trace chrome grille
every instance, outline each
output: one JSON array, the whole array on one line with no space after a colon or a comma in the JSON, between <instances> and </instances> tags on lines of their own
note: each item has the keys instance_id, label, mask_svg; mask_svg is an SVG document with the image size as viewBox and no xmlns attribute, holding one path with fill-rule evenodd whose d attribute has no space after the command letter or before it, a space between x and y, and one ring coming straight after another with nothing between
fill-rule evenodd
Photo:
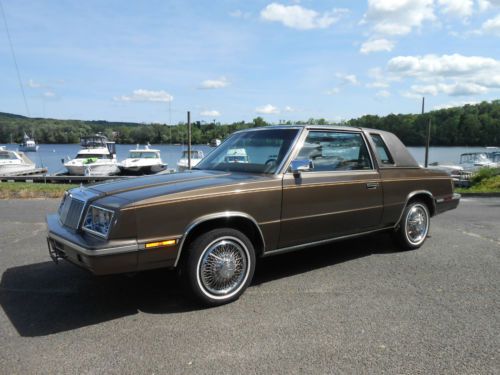
<instances>
[{"instance_id":1,"label":"chrome grille","mask_svg":"<svg viewBox=\"0 0 500 375\"><path fill-rule=\"evenodd\" d=\"M81 215L84 208L85 202L81 201L70 196L65 199L65 200L60 210L60 219L63 225L67 226L73 229L77 229L78 227Z\"/></svg>"}]
</instances>

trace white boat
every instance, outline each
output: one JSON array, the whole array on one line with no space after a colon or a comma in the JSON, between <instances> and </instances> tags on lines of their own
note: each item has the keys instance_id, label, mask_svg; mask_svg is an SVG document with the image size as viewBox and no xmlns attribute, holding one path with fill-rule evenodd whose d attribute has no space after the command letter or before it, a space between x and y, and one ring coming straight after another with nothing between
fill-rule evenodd
<instances>
[{"instance_id":1,"label":"white boat","mask_svg":"<svg viewBox=\"0 0 500 375\"><path fill-rule=\"evenodd\" d=\"M13 175L28 172L36 169L36 165L22 152L19 152L8 150L4 146L0 146L0 175Z\"/></svg>"},{"instance_id":2,"label":"white boat","mask_svg":"<svg viewBox=\"0 0 500 375\"><path fill-rule=\"evenodd\" d=\"M81 148L75 158L63 164L71 175L104 176L116 174L120 171L116 157L116 153L115 142L108 141L106 137L101 135L95 135L81 138Z\"/></svg>"},{"instance_id":3,"label":"white boat","mask_svg":"<svg viewBox=\"0 0 500 375\"><path fill-rule=\"evenodd\" d=\"M23 142L18 146L18 150L24 152L35 152L37 151L39 147L34 139L29 137L25 131L23 138Z\"/></svg>"},{"instance_id":4,"label":"white boat","mask_svg":"<svg viewBox=\"0 0 500 375\"><path fill-rule=\"evenodd\" d=\"M211 148L212 147L217 147L221 144L221 140L217 138L213 139L212 139L209 144Z\"/></svg>"},{"instance_id":5,"label":"white boat","mask_svg":"<svg viewBox=\"0 0 500 375\"><path fill-rule=\"evenodd\" d=\"M188 155L189 155L187 150L183 150L182 156L177 163L177 168L178 172L182 172L189 169L188 166ZM203 159L204 155L203 151L199 150L191 150L191 167L195 166Z\"/></svg>"},{"instance_id":6,"label":"white boat","mask_svg":"<svg viewBox=\"0 0 500 375\"><path fill-rule=\"evenodd\" d=\"M484 167L489 167L494 168L500 166L500 163L494 161L489 158L487 152L474 152L470 153L465 153L460 155L460 165L466 170L475 170Z\"/></svg>"},{"instance_id":7,"label":"white boat","mask_svg":"<svg viewBox=\"0 0 500 375\"><path fill-rule=\"evenodd\" d=\"M140 149L138 144L137 148L129 151L128 157L118 164L118 166L123 174L151 174L158 173L165 170L167 168L167 164L162 161L159 150L155 149L150 149L148 144L144 149Z\"/></svg>"}]
</instances>

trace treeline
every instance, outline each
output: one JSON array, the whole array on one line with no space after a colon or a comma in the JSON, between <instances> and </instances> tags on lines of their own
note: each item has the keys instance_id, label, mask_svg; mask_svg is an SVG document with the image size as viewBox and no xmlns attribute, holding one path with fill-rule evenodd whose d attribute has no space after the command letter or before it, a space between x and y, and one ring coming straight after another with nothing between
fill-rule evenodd
<instances>
[{"instance_id":1,"label":"treeline","mask_svg":"<svg viewBox=\"0 0 500 375\"><path fill-rule=\"evenodd\" d=\"M421 146L425 144L428 121L432 123L431 144L437 146L500 146L500 100L478 104L433 111L423 115L409 114L391 114L386 116L367 115L335 125L344 125L374 128L390 131L399 136L407 146ZM20 143L25 132L34 135L38 143L78 143L81 136L98 133L102 133L119 143L128 144L136 144L187 143L187 124L170 125L158 124L145 124L99 121L62 120L24 117L0 112L0 143ZM195 122L192 127L192 143L197 144L205 144L216 138L223 139L236 130L269 125L264 119L258 117L249 122L237 122L230 124L206 124ZM324 119L311 119L306 121L286 122L285 125L298 124L313 124L324 125L329 123Z\"/></svg>"}]
</instances>

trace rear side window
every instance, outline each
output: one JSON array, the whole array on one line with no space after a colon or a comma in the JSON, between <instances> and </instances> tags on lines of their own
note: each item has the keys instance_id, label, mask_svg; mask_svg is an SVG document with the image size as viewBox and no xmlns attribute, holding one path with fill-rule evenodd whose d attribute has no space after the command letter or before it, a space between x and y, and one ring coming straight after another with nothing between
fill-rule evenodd
<instances>
[{"instance_id":1,"label":"rear side window","mask_svg":"<svg viewBox=\"0 0 500 375\"><path fill-rule=\"evenodd\" d=\"M388 149L382 138L379 134L370 134L374 143L375 143L376 147L376 151L383 165L390 165L394 164L393 158L390 154Z\"/></svg>"}]
</instances>

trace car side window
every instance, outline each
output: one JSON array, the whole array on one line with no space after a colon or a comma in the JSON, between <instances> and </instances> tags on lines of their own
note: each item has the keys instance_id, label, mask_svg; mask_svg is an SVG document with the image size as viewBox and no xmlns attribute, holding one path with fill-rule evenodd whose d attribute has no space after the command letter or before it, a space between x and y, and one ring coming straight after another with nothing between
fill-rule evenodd
<instances>
[{"instance_id":1,"label":"car side window","mask_svg":"<svg viewBox=\"0 0 500 375\"><path fill-rule=\"evenodd\" d=\"M305 159L310 161L311 167L310 171L335 171L358 170L368 170L372 169L372 163L364 139L360 133L339 132L329 131L310 131L297 157L299 159Z\"/></svg>"},{"instance_id":2,"label":"car side window","mask_svg":"<svg viewBox=\"0 0 500 375\"><path fill-rule=\"evenodd\" d=\"M394 164L394 162L385 143L382 138L379 134L372 134L374 133L370 134L370 135L376 147L376 151L383 165L390 165Z\"/></svg>"}]
</instances>

